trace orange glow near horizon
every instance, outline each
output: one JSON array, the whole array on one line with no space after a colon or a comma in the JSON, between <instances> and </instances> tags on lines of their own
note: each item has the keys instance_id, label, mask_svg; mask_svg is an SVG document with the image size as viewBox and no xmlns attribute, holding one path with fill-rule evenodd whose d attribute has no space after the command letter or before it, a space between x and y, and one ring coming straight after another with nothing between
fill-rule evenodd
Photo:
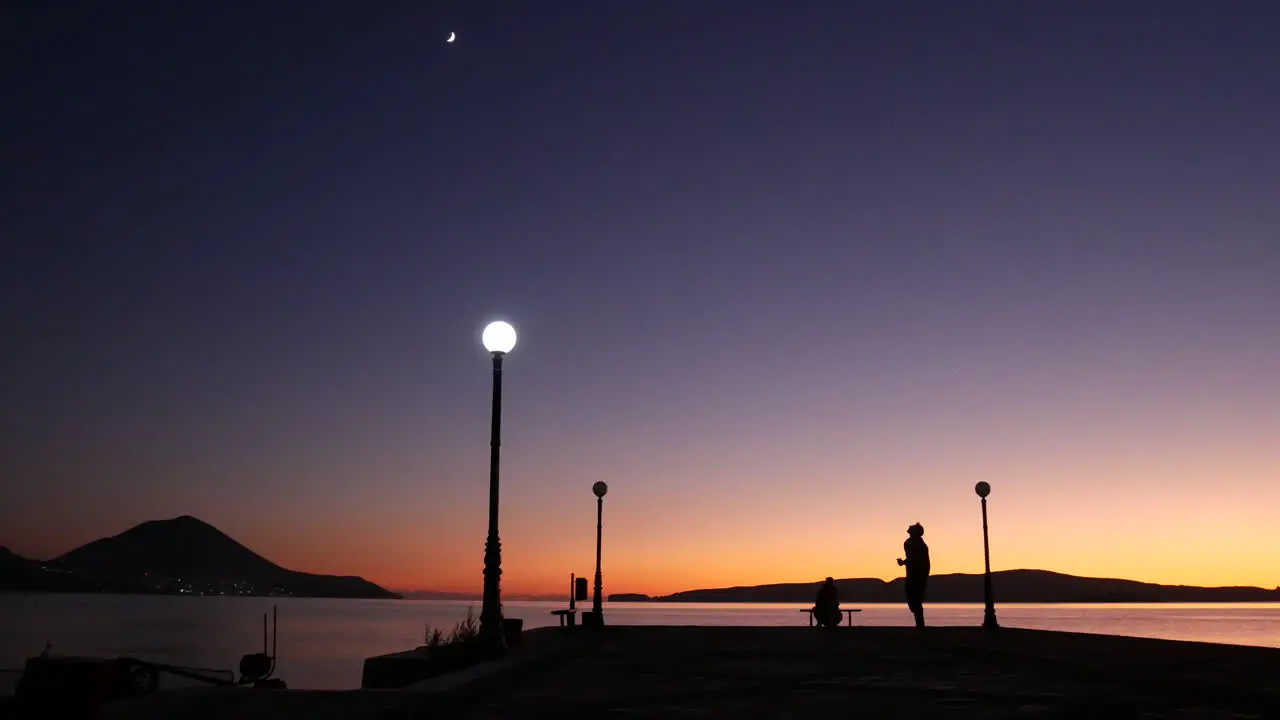
<instances>
[{"instance_id":1,"label":"orange glow near horizon","mask_svg":"<svg viewBox=\"0 0 1280 720\"><path fill-rule=\"evenodd\" d=\"M605 505L604 592L661 595L689 589L788 582L816 582L825 576L894 578L907 524L923 522L937 574L982 572L980 510L968 478L949 483L949 494L908 502L910 493L888 485L879 492L861 492L851 487L812 494L793 482L790 489L761 486L714 513L714 492L674 480L649 486L649 497L632 498L634 483L615 479ZM1280 584L1280 539L1271 522L1280 494L1206 489L1188 480L1190 475L1164 474L1164 492L1154 496L1140 490L1140 471L1105 484L1083 481L1034 484L994 480L990 508L993 569L1044 569L1076 575L1207 586L1244 585L1272 588ZM482 492L458 505L474 509L470 514L422 511L429 521L414 521L419 511L407 503L392 503L389 513L346 506L323 520L277 512L275 530L254 514L205 518L259 553L286 567L312 572L361 576L390 589L480 593L485 510ZM590 578L594 570L594 501L587 487L574 508L517 487L503 506L503 591L510 594L557 594L566 592L570 572ZM1253 479L1255 488L1267 487L1264 468L1240 468L1235 477ZM102 535L124 528L103 528Z\"/></svg>"}]
</instances>

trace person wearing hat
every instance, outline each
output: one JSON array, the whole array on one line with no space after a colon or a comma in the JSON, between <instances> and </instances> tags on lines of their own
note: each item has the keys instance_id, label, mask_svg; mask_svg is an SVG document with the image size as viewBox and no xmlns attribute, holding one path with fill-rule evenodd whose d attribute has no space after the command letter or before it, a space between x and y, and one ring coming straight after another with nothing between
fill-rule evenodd
<instances>
[{"instance_id":1,"label":"person wearing hat","mask_svg":"<svg viewBox=\"0 0 1280 720\"><path fill-rule=\"evenodd\" d=\"M917 523L910 526L907 530L909 537L904 543L905 559L901 558L897 560L898 566L906 566L906 592L908 606L914 616L916 627L925 627L923 605L924 597L930 571L929 549L923 539L924 529L921 524Z\"/></svg>"},{"instance_id":2,"label":"person wearing hat","mask_svg":"<svg viewBox=\"0 0 1280 720\"><path fill-rule=\"evenodd\" d=\"M820 586L813 611L815 619L819 626L830 628L839 627L840 615L838 591L832 577L827 577L824 583Z\"/></svg>"}]
</instances>

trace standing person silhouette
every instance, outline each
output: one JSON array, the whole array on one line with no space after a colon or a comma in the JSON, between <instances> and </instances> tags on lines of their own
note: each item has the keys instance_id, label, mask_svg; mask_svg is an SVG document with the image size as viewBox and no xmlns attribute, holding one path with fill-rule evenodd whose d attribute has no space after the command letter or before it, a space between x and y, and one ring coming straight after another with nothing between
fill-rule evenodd
<instances>
[{"instance_id":1,"label":"standing person silhouette","mask_svg":"<svg viewBox=\"0 0 1280 720\"><path fill-rule=\"evenodd\" d=\"M925 626L923 604L926 587L931 568L928 547L923 539L924 527L917 523L907 529L909 537L904 543L905 559L897 559L898 565L906 567L906 592L908 606L914 616L916 627L922 628Z\"/></svg>"}]
</instances>

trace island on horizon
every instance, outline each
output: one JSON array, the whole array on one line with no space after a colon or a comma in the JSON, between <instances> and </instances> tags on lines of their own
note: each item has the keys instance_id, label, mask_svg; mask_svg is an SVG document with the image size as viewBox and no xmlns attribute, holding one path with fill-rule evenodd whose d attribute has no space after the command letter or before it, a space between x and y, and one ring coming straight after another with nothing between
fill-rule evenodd
<instances>
[{"instance_id":1,"label":"island on horizon","mask_svg":"<svg viewBox=\"0 0 1280 720\"><path fill-rule=\"evenodd\" d=\"M101 593L384 599L398 599L400 595L359 577L313 574L286 569L253 552L211 525L186 514L177 518L145 522L118 535L95 540L46 562L26 559L0 546L0 592Z\"/></svg>"},{"instance_id":2,"label":"island on horizon","mask_svg":"<svg viewBox=\"0 0 1280 720\"><path fill-rule=\"evenodd\" d=\"M1280 602L1280 587L1271 590L1255 587L1208 587L1159 584L1120 579L1084 577L1044 570L1017 569L992 572L997 602L1007 603L1066 603L1070 604L1133 603L1213 603ZM820 581L809 583L788 583L692 590L654 597L634 593L609 595L611 601L631 601L721 603L813 603ZM904 579L848 578L835 580L841 600L846 603L902 603L905 599ZM982 574L956 574L932 575L926 602L937 603L979 603L984 601Z\"/></svg>"}]
</instances>

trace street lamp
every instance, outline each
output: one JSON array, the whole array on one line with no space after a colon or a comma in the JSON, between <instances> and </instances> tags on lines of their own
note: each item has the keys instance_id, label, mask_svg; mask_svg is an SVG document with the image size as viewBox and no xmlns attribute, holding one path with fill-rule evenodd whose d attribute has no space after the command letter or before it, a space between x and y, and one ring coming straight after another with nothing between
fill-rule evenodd
<instances>
[{"instance_id":1,"label":"street lamp","mask_svg":"<svg viewBox=\"0 0 1280 720\"><path fill-rule=\"evenodd\" d=\"M601 560L602 530L602 516L603 500L608 490L607 482L598 481L593 484L592 490L597 498L597 529L596 562L593 599L593 624L597 626L603 626L602 603L602 583Z\"/></svg>"},{"instance_id":2,"label":"street lamp","mask_svg":"<svg viewBox=\"0 0 1280 720\"><path fill-rule=\"evenodd\" d=\"M983 627L992 630L999 628L996 616L993 597L991 569L989 555L988 523L987 518L987 498L991 490L989 483L980 480L975 486L975 491L981 500L985 572L984 579L984 601L985 605Z\"/></svg>"},{"instance_id":3,"label":"street lamp","mask_svg":"<svg viewBox=\"0 0 1280 720\"><path fill-rule=\"evenodd\" d=\"M484 582L482 608L480 619L480 633L495 649L505 647L500 591L501 561L501 545L499 537L499 460L501 413L502 367L504 355L512 350L516 342L516 332L510 324L502 321L495 321L486 326L482 334L482 343L492 356L492 393L488 531L484 559Z\"/></svg>"}]
</instances>

